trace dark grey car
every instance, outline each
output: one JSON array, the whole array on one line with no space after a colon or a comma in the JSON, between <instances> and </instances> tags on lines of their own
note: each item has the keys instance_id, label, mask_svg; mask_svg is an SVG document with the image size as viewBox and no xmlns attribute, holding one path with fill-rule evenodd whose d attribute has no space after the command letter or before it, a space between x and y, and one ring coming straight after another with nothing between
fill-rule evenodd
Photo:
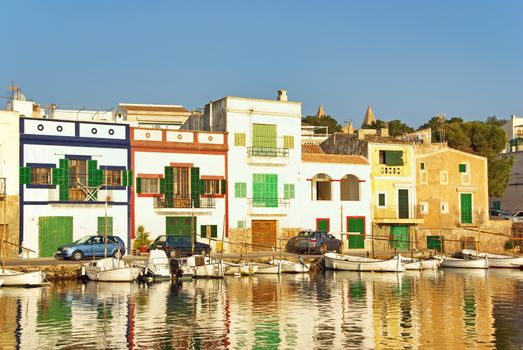
<instances>
[{"instance_id":1,"label":"dark grey car","mask_svg":"<svg viewBox=\"0 0 523 350\"><path fill-rule=\"evenodd\" d=\"M298 235L288 240L285 251L292 252L302 253L302 252L323 254L331 249L340 252L341 248L341 241L328 232L312 230L302 230Z\"/></svg>"}]
</instances>

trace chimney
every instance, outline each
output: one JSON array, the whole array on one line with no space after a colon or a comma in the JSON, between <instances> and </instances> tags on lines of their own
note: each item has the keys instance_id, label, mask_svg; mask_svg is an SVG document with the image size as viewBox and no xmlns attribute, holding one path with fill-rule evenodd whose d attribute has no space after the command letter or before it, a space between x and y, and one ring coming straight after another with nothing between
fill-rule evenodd
<instances>
[{"instance_id":1,"label":"chimney","mask_svg":"<svg viewBox=\"0 0 523 350\"><path fill-rule=\"evenodd\" d=\"M277 100L280 101L288 101L287 92L287 90L279 90L277 91L278 95Z\"/></svg>"}]
</instances>

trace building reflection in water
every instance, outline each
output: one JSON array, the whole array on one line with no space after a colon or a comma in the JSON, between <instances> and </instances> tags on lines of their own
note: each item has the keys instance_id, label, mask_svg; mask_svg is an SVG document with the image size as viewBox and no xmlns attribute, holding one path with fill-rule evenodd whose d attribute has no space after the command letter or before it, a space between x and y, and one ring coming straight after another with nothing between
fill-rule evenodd
<instances>
[{"instance_id":1,"label":"building reflection in water","mask_svg":"<svg viewBox=\"0 0 523 350\"><path fill-rule=\"evenodd\" d=\"M445 270L401 273L358 273L329 271L315 275L266 275L218 280L198 280L177 284L163 283L148 285L122 283L68 282L41 288L0 288L0 342L3 348L118 348L141 349L182 348L207 349L299 349L458 348L518 348L523 346L522 313L518 307L523 301L523 272L507 270Z\"/></svg>"}]
</instances>

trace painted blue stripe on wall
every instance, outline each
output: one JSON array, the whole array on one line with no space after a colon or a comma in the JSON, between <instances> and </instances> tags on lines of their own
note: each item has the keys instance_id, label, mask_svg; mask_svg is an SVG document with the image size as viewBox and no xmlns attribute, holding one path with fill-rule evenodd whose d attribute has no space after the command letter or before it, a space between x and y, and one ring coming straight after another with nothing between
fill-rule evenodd
<instances>
[{"instance_id":1,"label":"painted blue stripe on wall","mask_svg":"<svg viewBox=\"0 0 523 350\"><path fill-rule=\"evenodd\" d=\"M35 168L56 168L56 164L46 163L28 163L27 162L26 167Z\"/></svg>"},{"instance_id":2,"label":"painted blue stripe on wall","mask_svg":"<svg viewBox=\"0 0 523 350\"><path fill-rule=\"evenodd\" d=\"M99 165L100 169L107 170L126 170L126 167L124 166L105 165L104 165Z\"/></svg>"},{"instance_id":3,"label":"painted blue stripe on wall","mask_svg":"<svg viewBox=\"0 0 523 350\"><path fill-rule=\"evenodd\" d=\"M65 157L66 159L77 160L91 160L92 158L92 156L84 155L70 155L66 154Z\"/></svg>"},{"instance_id":4,"label":"painted blue stripe on wall","mask_svg":"<svg viewBox=\"0 0 523 350\"><path fill-rule=\"evenodd\" d=\"M26 189L31 189L31 188L35 189L42 188L55 189L56 187L56 185L48 184L26 184Z\"/></svg>"},{"instance_id":5,"label":"painted blue stripe on wall","mask_svg":"<svg viewBox=\"0 0 523 350\"><path fill-rule=\"evenodd\" d=\"M117 139L97 138L77 137L65 136L61 137L44 135L31 135L24 134L20 135L20 140L25 140L38 141L33 143L52 144L47 142L54 142L58 144L62 144L65 143L69 145L77 145L78 143L95 144L98 148L101 144L116 145L129 145L129 139Z\"/></svg>"}]
</instances>

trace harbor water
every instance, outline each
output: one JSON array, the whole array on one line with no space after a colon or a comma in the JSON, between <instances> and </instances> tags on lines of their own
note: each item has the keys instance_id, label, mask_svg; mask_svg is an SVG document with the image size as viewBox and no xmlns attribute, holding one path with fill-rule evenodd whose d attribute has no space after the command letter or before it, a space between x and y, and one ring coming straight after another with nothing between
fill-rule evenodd
<instances>
[{"instance_id":1,"label":"harbor water","mask_svg":"<svg viewBox=\"0 0 523 350\"><path fill-rule=\"evenodd\" d=\"M148 285L135 283L103 283L75 281L61 282L38 288L0 288L0 349L351 349L431 349L492 349L518 349L523 347L523 272L516 270L447 270L395 273L360 273L327 271L314 274L256 275L249 277L227 277L223 279L202 279L176 283L163 282Z\"/></svg>"}]
</instances>

